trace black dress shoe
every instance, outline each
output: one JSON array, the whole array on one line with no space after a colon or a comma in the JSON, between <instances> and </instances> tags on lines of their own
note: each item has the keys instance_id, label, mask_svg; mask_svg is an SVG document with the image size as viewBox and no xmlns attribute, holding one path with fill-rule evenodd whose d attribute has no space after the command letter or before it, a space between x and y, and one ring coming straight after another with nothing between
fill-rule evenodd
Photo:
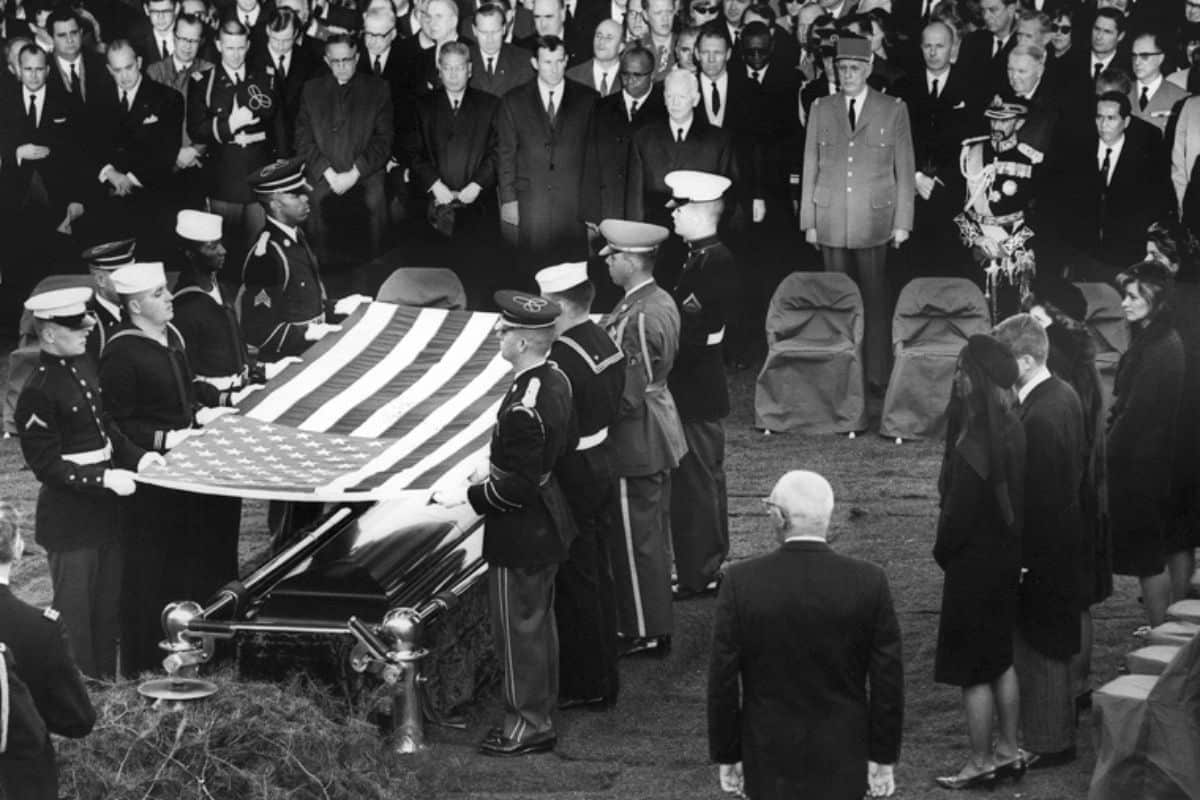
<instances>
[{"instance_id":1,"label":"black dress shoe","mask_svg":"<svg viewBox=\"0 0 1200 800\"><path fill-rule=\"evenodd\" d=\"M1030 753L1025 759L1028 770L1036 770L1052 768L1069 764L1077 759L1077 749L1073 746L1063 750L1047 753Z\"/></svg>"},{"instance_id":2,"label":"black dress shoe","mask_svg":"<svg viewBox=\"0 0 1200 800\"><path fill-rule=\"evenodd\" d=\"M606 711L613 706L604 696L590 698L564 698L559 701L558 706L559 710L582 709L594 711Z\"/></svg>"},{"instance_id":3,"label":"black dress shoe","mask_svg":"<svg viewBox=\"0 0 1200 800\"><path fill-rule=\"evenodd\" d=\"M676 582L672 584L672 594L673 600L682 601L705 597L715 596L718 592L723 577L722 573L718 572L699 590L688 589L681 586Z\"/></svg>"},{"instance_id":4,"label":"black dress shoe","mask_svg":"<svg viewBox=\"0 0 1200 800\"><path fill-rule=\"evenodd\" d=\"M665 657L669 654L671 647L671 637L667 635L653 637L639 637L626 640L627 643L619 653L620 657L635 656L647 656L661 658Z\"/></svg>"},{"instance_id":5,"label":"black dress shoe","mask_svg":"<svg viewBox=\"0 0 1200 800\"><path fill-rule=\"evenodd\" d=\"M996 770L992 769L966 777L957 775L936 777L935 782L942 788L953 790L967 790L979 788L994 788L999 779Z\"/></svg>"},{"instance_id":6,"label":"black dress shoe","mask_svg":"<svg viewBox=\"0 0 1200 800\"><path fill-rule=\"evenodd\" d=\"M538 733L524 740L515 740L503 736L493 737L489 734L479 745L479 751L485 755L501 757L513 757L545 752L553 750L556 744L556 735L552 732Z\"/></svg>"}]
</instances>

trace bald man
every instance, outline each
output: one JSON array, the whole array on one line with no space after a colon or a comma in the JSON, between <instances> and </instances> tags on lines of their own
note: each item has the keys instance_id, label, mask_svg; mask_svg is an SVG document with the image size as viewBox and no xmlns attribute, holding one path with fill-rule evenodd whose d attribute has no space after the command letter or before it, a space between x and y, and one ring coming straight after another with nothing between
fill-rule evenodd
<instances>
[{"instance_id":1,"label":"bald man","mask_svg":"<svg viewBox=\"0 0 1200 800\"><path fill-rule=\"evenodd\" d=\"M742 791L753 800L785 800L808 797L838 800L891 796L895 788L893 766L899 754L903 712L903 676L900 635L886 576L878 566L837 554L826 543L835 498L828 481L814 472L794 471L782 476L765 502L770 526L782 547L775 552L728 566L718 595L708 685L709 756L717 762L724 791Z\"/></svg>"},{"instance_id":2,"label":"bald man","mask_svg":"<svg viewBox=\"0 0 1200 800\"><path fill-rule=\"evenodd\" d=\"M576 81L599 93L601 97L606 97L619 91L621 87L619 76L621 55L624 50L622 26L610 18L599 23L593 36L592 49L593 57L568 69L566 73L567 79Z\"/></svg>"}]
</instances>

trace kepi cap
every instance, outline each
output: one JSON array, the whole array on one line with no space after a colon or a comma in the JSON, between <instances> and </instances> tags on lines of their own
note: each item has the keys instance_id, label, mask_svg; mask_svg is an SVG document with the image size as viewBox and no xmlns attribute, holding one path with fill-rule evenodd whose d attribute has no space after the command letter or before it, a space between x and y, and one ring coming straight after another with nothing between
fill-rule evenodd
<instances>
[{"instance_id":1,"label":"kepi cap","mask_svg":"<svg viewBox=\"0 0 1200 800\"><path fill-rule=\"evenodd\" d=\"M25 301L24 306L37 319L53 322L75 330L91 327L94 323L89 315L87 305L93 294L92 289L85 287L75 287L50 290L34 294Z\"/></svg>"},{"instance_id":2,"label":"kepi cap","mask_svg":"<svg viewBox=\"0 0 1200 800\"><path fill-rule=\"evenodd\" d=\"M311 191L313 189L304 178L305 161L299 157L290 159L279 159L261 168L247 177L247 182L252 191L263 198L278 193L295 193Z\"/></svg>"},{"instance_id":3,"label":"kepi cap","mask_svg":"<svg viewBox=\"0 0 1200 800\"><path fill-rule=\"evenodd\" d=\"M599 224L599 231L608 244L598 253L603 256L618 252L647 253L654 252L660 244L668 238L670 232L664 227L652 224L618 219L606 219Z\"/></svg>"},{"instance_id":4,"label":"kepi cap","mask_svg":"<svg viewBox=\"0 0 1200 800\"><path fill-rule=\"evenodd\" d=\"M870 61L872 57L871 45L869 40L863 37L843 33L837 38L835 59L847 59L865 61Z\"/></svg>"},{"instance_id":5,"label":"kepi cap","mask_svg":"<svg viewBox=\"0 0 1200 800\"><path fill-rule=\"evenodd\" d=\"M501 324L506 327L515 328L542 328L551 327L561 312L561 307L551 300L527 293L511 290L499 290L494 295L494 299L501 312Z\"/></svg>"},{"instance_id":6,"label":"kepi cap","mask_svg":"<svg viewBox=\"0 0 1200 800\"><path fill-rule=\"evenodd\" d=\"M136 239L131 238L121 240L106 242L85 249L79 257L91 267L107 270L113 270L126 265L134 263L134 252L136 245Z\"/></svg>"},{"instance_id":7,"label":"kepi cap","mask_svg":"<svg viewBox=\"0 0 1200 800\"><path fill-rule=\"evenodd\" d=\"M117 293L123 295L131 295L150 290L166 283L166 277L162 262L144 262L130 265L120 268L112 273L112 282Z\"/></svg>"},{"instance_id":8,"label":"kepi cap","mask_svg":"<svg viewBox=\"0 0 1200 800\"><path fill-rule=\"evenodd\" d=\"M218 215L191 209L185 209L178 212L175 233L183 239L199 242L206 242L219 241L222 236L222 218Z\"/></svg>"},{"instance_id":9,"label":"kepi cap","mask_svg":"<svg viewBox=\"0 0 1200 800\"><path fill-rule=\"evenodd\" d=\"M664 179L674 196L667 204L668 209L692 203L709 202L720 199L733 182L727 177L711 173L692 170L676 170L667 174Z\"/></svg>"},{"instance_id":10,"label":"kepi cap","mask_svg":"<svg viewBox=\"0 0 1200 800\"><path fill-rule=\"evenodd\" d=\"M535 274L535 279L542 294L546 294L562 292L588 281L587 262L571 262L543 268Z\"/></svg>"},{"instance_id":11,"label":"kepi cap","mask_svg":"<svg viewBox=\"0 0 1200 800\"><path fill-rule=\"evenodd\" d=\"M989 119L1004 120L1025 117L1028 113L1028 106L1019 102L1006 102L997 94L984 112L984 116Z\"/></svg>"}]
</instances>

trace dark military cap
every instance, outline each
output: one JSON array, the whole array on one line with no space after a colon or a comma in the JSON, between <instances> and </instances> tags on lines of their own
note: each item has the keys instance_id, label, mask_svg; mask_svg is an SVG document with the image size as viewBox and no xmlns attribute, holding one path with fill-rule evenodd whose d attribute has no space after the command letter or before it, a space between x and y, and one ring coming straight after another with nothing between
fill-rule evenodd
<instances>
[{"instance_id":1,"label":"dark military cap","mask_svg":"<svg viewBox=\"0 0 1200 800\"><path fill-rule=\"evenodd\" d=\"M91 267L107 270L113 270L117 268L134 262L135 238L125 239L98 244L88 248L81 253L80 258Z\"/></svg>"},{"instance_id":2,"label":"dark military cap","mask_svg":"<svg viewBox=\"0 0 1200 800\"><path fill-rule=\"evenodd\" d=\"M311 191L311 187L304 178L305 161L298 157L290 159L280 159L261 168L247 177L247 182L252 191L263 198L278 193L298 193Z\"/></svg>"},{"instance_id":3,"label":"dark military cap","mask_svg":"<svg viewBox=\"0 0 1200 800\"><path fill-rule=\"evenodd\" d=\"M557 303L539 296L512 290L499 290L494 295L494 299L501 312L501 324L506 327L515 328L543 328L552 326L561 312L561 308Z\"/></svg>"},{"instance_id":4,"label":"dark military cap","mask_svg":"<svg viewBox=\"0 0 1200 800\"><path fill-rule=\"evenodd\" d=\"M870 61L872 57L871 43L868 39L843 32L838 38L836 45L836 59L841 60L846 59L864 61Z\"/></svg>"}]
</instances>

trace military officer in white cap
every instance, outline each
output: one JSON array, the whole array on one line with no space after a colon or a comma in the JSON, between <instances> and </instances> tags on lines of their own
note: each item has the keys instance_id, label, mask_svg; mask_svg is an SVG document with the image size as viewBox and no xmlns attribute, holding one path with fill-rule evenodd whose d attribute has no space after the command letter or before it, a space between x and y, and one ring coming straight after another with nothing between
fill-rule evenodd
<instances>
[{"instance_id":1,"label":"military officer in white cap","mask_svg":"<svg viewBox=\"0 0 1200 800\"><path fill-rule=\"evenodd\" d=\"M579 432L579 443L559 459L556 471L580 532L557 575L555 601L560 643L560 708L584 707L607 708L616 704L618 689L616 611L611 555L621 544L616 478L610 453L609 428L616 420L625 383L624 355L605 331L588 317L595 294L585 261L546 267L534 275L542 295L563 308L555 323L557 335L549 357L569 378Z\"/></svg>"},{"instance_id":2,"label":"military officer in white cap","mask_svg":"<svg viewBox=\"0 0 1200 800\"><path fill-rule=\"evenodd\" d=\"M120 301L111 282L111 273L122 266L134 263L136 240L131 238L97 244L83 251L80 256L87 266L93 279L94 293L88 305L98 323L90 332L88 340L88 352L98 360L108 339L121 321Z\"/></svg>"},{"instance_id":3,"label":"military officer in white cap","mask_svg":"<svg viewBox=\"0 0 1200 800\"><path fill-rule=\"evenodd\" d=\"M137 446L163 454L185 441L197 427L232 409L202 408L195 398L194 378L180 333L172 324L173 304L162 263L136 263L116 270L111 278L121 300L124 321L110 339L101 358L100 383L114 420ZM162 656L156 645L162 634L159 619L163 606L172 599L205 597L218 586L201 585L196 564L202 562L207 544L202 511L195 495L144 484L130 501L124 568L128 578L122 586L122 669L127 676L159 666Z\"/></svg>"},{"instance_id":4,"label":"military officer in white cap","mask_svg":"<svg viewBox=\"0 0 1200 800\"><path fill-rule=\"evenodd\" d=\"M663 657L669 652L672 632L669 526L670 475L688 449L668 381L679 347L680 318L674 299L654 281L653 272L658 247L670 234L664 227L643 223L608 219L598 227L607 244L600 254L606 256L611 280L624 291L624 297L602 323L626 357L626 380L618 418L609 430L622 510L622 545L612 558L617 592L618 630L626 656L641 652Z\"/></svg>"},{"instance_id":5,"label":"military officer in white cap","mask_svg":"<svg viewBox=\"0 0 1200 800\"><path fill-rule=\"evenodd\" d=\"M92 677L111 680L115 677L118 634L118 605L121 580L120 532L122 507L117 498L134 492L133 470L162 459L129 440L107 414L93 359L86 355L86 343L97 322L88 309L93 290L71 287L33 295L24 305L32 314L40 348L40 362L18 397L15 418L25 461L41 483L36 510L36 539L47 551L56 610L61 614L80 671Z\"/></svg>"},{"instance_id":6,"label":"military officer in white cap","mask_svg":"<svg viewBox=\"0 0 1200 800\"><path fill-rule=\"evenodd\" d=\"M556 572L578 531L554 471L563 454L576 446L578 436L569 380L547 356L554 341L559 305L540 297L504 289L493 296L502 314L496 326L501 356L512 364L516 376L500 407L491 441L489 475L476 484L443 488L433 493L432 501L450 507L467 503L486 518L483 553L489 564L489 598L497 653L504 667L503 688L505 712L502 724L490 730L479 747L482 753L495 756L519 756L553 749L557 741L552 716L558 693L558 641L553 598Z\"/></svg>"},{"instance_id":7,"label":"military officer in white cap","mask_svg":"<svg viewBox=\"0 0 1200 800\"><path fill-rule=\"evenodd\" d=\"M719 585L720 569L728 553L729 545L724 457L725 447L724 418L730 413L729 394L724 366L723 341L738 304L737 268L729 248L720 241L717 230L724 207L724 194L732 182L724 176L694 171L674 171L664 178L673 193L672 214L675 230L688 246L688 255L672 292L682 317L679 349L668 383L676 402L689 450L672 475L670 506L672 535L677 581L673 594L677 600L715 594Z\"/></svg>"}]
</instances>

